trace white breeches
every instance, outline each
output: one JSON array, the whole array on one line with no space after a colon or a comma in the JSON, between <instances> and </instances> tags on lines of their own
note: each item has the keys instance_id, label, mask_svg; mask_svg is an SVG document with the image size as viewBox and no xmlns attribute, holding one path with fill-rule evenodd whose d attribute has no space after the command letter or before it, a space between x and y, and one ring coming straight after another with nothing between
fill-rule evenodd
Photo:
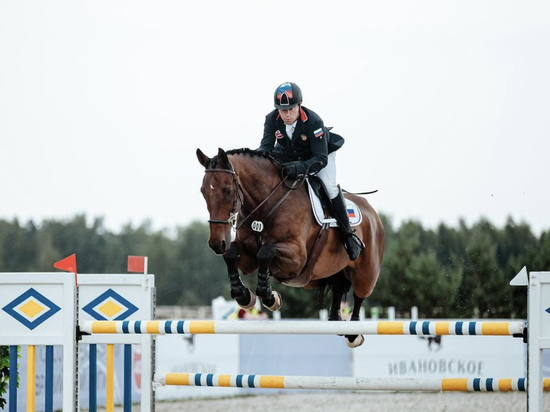
<instances>
[{"instance_id":1,"label":"white breeches","mask_svg":"<svg viewBox=\"0 0 550 412\"><path fill-rule=\"evenodd\" d=\"M336 152L333 152L328 155L328 161L326 166L317 173L317 175L324 184L327 190L329 196L331 200L335 198L339 193L339 189L337 185L336 178L336 164L335 162Z\"/></svg>"}]
</instances>

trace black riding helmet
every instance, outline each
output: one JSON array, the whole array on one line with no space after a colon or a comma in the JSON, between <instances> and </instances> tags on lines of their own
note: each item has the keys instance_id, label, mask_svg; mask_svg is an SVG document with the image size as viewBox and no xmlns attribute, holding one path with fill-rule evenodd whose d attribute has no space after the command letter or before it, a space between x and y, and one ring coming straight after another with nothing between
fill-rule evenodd
<instances>
[{"instance_id":1,"label":"black riding helmet","mask_svg":"<svg viewBox=\"0 0 550 412\"><path fill-rule=\"evenodd\" d=\"M287 110L292 108L297 105L302 103L302 91L295 83L285 82L278 86L274 94L274 104L275 108L282 110Z\"/></svg>"}]
</instances>

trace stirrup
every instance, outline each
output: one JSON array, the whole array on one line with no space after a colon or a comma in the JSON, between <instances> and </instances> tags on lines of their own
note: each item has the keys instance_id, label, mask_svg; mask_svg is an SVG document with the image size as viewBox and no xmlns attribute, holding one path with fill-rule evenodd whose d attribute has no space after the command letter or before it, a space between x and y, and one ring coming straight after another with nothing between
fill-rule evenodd
<instances>
[{"instance_id":1,"label":"stirrup","mask_svg":"<svg viewBox=\"0 0 550 412\"><path fill-rule=\"evenodd\" d=\"M355 230L353 232L348 235L348 237L351 237L355 239L356 243L360 245L361 250L363 250L365 249L365 245L361 238L360 239L358 235L357 237Z\"/></svg>"},{"instance_id":2,"label":"stirrup","mask_svg":"<svg viewBox=\"0 0 550 412\"><path fill-rule=\"evenodd\" d=\"M359 256L361 252L365 247L365 246L361 239L357 238L359 237L352 232L345 237L344 242L344 246L349 257L352 261L356 260ZM350 242L350 247L348 247L348 242Z\"/></svg>"}]
</instances>

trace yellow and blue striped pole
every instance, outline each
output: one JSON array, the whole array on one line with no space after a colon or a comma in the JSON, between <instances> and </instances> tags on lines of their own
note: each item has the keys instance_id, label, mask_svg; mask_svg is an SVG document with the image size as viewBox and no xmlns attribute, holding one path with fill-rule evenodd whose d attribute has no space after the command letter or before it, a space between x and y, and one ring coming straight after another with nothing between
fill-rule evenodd
<instances>
[{"instance_id":1,"label":"yellow and blue striped pole","mask_svg":"<svg viewBox=\"0 0 550 412\"><path fill-rule=\"evenodd\" d=\"M491 392L526 391L526 378L444 378L440 379L432 378L370 378L348 377L326 377L255 375L239 375L192 373L168 373L164 374L155 374L154 381L161 385L223 387L283 389L310 389L333 390L377 390L400 391L450 391L473 392ZM544 383L544 391L550 391L550 378L545 378Z\"/></svg>"},{"instance_id":2,"label":"yellow and blue striped pole","mask_svg":"<svg viewBox=\"0 0 550 412\"><path fill-rule=\"evenodd\" d=\"M352 335L356 334L369 335L408 335L431 336L439 335L498 336L523 336L524 322L461 321L360 321L354 322L286 321L208 321L166 320L160 321L144 320L142 321L85 321L81 326L81 331L90 334L338 334Z\"/></svg>"},{"instance_id":3,"label":"yellow and blue striped pole","mask_svg":"<svg viewBox=\"0 0 550 412\"><path fill-rule=\"evenodd\" d=\"M36 362L36 347L33 345L29 345L27 348L27 412L35 412L35 398L36 388L35 384Z\"/></svg>"},{"instance_id":4,"label":"yellow and blue striped pole","mask_svg":"<svg viewBox=\"0 0 550 412\"><path fill-rule=\"evenodd\" d=\"M114 412L114 344L107 344L107 350L106 373L106 412Z\"/></svg>"}]
</instances>

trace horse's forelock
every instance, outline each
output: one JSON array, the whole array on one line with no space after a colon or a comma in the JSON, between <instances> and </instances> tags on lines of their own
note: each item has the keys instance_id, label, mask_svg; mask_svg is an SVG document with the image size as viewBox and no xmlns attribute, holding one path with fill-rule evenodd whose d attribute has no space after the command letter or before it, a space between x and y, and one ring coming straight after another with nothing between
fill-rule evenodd
<instances>
[{"instance_id":1,"label":"horse's forelock","mask_svg":"<svg viewBox=\"0 0 550 412\"><path fill-rule=\"evenodd\" d=\"M218 156L216 155L211 158L210 164L209 166L213 169L215 169L218 165Z\"/></svg>"},{"instance_id":2,"label":"horse's forelock","mask_svg":"<svg viewBox=\"0 0 550 412\"><path fill-rule=\"evenodd\" d=\"M218 169L216 168L226 169L226 168L221 166L220 164L220 160L218 155L216 155L211 158L210 167L212 169Z\"/></svg>"}]
</instances>

